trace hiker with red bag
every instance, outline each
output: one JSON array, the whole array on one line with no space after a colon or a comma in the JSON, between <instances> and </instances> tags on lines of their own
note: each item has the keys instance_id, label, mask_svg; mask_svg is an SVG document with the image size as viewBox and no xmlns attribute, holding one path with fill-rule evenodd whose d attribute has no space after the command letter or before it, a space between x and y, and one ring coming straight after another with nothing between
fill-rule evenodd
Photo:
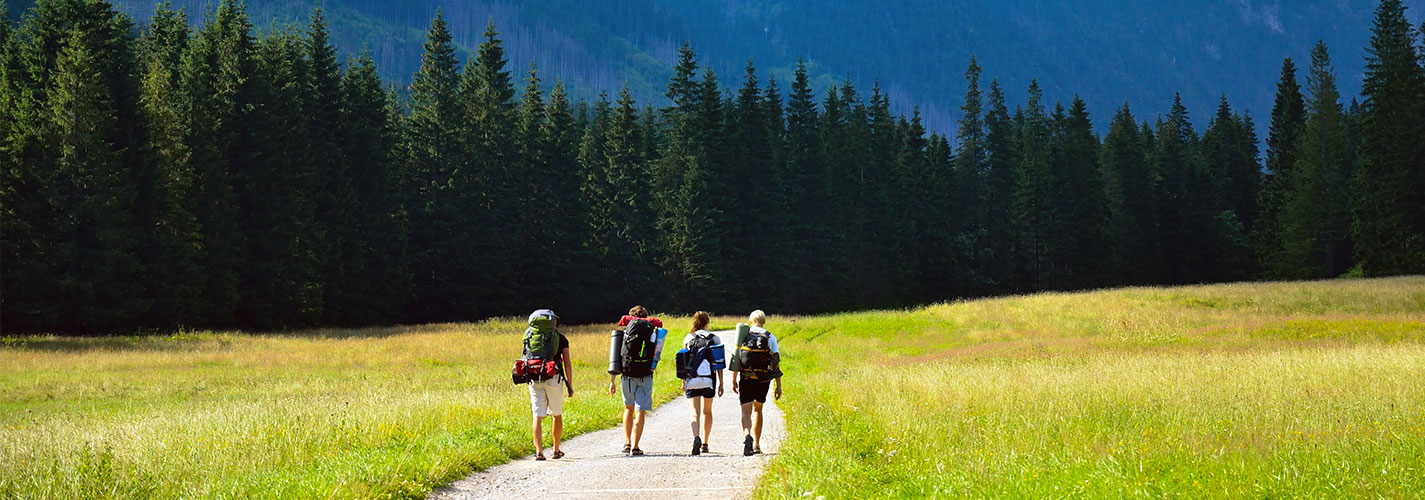
<instances>
[{"instance_id":1,"label":"hiker with red bag","mask_svg":"<svg viewBox=\"0 0 1425 500\"><path fill-rule=\"evenodd\" d=\"M565 395L573 397L571 364L568 338L557 330L558 317L552 310L540 309L529 315L529 327L525 333L523 354L516 363L511 377L515 384L528 384L533 418L532 426L533 440L536 451L535 460L546 460L542 446L542 422L546 416L552 417L552 458L559 459L565 455L560 449L562 433L562 405Z\"/></svg>"}]
</instances>

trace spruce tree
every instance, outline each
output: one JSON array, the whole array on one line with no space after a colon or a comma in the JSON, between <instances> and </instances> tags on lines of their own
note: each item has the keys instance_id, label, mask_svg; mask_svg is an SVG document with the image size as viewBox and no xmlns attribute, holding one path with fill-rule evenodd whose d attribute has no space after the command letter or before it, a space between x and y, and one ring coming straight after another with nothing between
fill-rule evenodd
<instances>
[{"instance_id":1,"label":"spruce tree","mask_svg":"<svg viewBox=\"0 0 1425 500\"><path fill-rule=\"evenodd\" d=\"M238 146L231 151L234 164L232 182L240 229L244 236L243 263L239 270L239 302L236 314L238 325L262 329L287 328L314 324L322 319L323 273L320 257L326 251L315 217L314 196L319 189L310 149L306 86L310 71L302 40L293 28L265 32L254 48L252 82L255 101L263 104L252 108L237 135Z\"/></svg>"},{"instance_id":2,"label":"spruce tree","mask_svg":"<svg viewBox=\"0 0 1425 500\"><path fill-rule=\"evenodd\" d=\"M143 323L151 327L167 328L201 324L203 282L206 278L200 266L202 235L196 216L198 201L195 197L195 173L186 139L186 120L182 114L181 79L182 58L188 44L188 27L184 13L170 10L168 1L158 7L140 42L144 70L140 100L149 139L147 146L159 178L154 196L157 210L150 241L140 252L150 276L146 279L153 304Z\"/></svg>"},{"instance_id":3,"label":"spruce tree","mask_svg":"<svg viewBox=\"0 0 1425 500\"><path fill-rule=\"evenodd\" d=\"M1374 276L1425 272L1425 140L1425 101L1422 97L1425 80L1414 42L1414 35L1400 0L1382 0L1376 8L1371 40L1367 50L1359 161L1353 180L1354 199L1352 232L1355 242L1355 253L1364 273Z\"/></svg>"},{"instance_id":4,"label":"spruce tree","mask_svg":"<svg viewBox=\"0 0 1425 500\"><path fill-rule=\"evenodd\" d=\"M1352 169L1345 112L1340 102L1333 71L1326 45L1320 40L1313 50L1307 80L1311 98L1308 107L1309 114L1300 141L1289 183L1282 197L1282 223L1283 257L1281 270L1285 277L1308 279L1332 278L1346 271L1351 262L1350 229L1351 223L1348 193L1348 182Z\"/></svg>"},{"instance_id":5,"label":"spruce tree","mask_svg":"<svg viewBox=\"0 0 1425 500\"><path fill-rule=\"evenodd\" d=\"M987 247L989 215L987 211L991 196L987 182L989 168L983 96L979 82L982 70L973 55L964 75L967 84L958 131L959 151L955 154L954 175L954 206L960 220L953 228L964 251L963 268L958 271L962 276L968 291L976 294L989 293L988 284L993 255Z\"/></svg>"},{"instance_id":6,"label":"spruce tree","mask_svg":"<svg viewBox=\"0 0 1425 500\"><path fill-rule=\"evenodd\" d=\"M213 327L234 325L238 301L239 271L244 265L242 258L243 236L239 229L239 211L235 201L233 186L235 172L240 170L237 155L244 152L246 145L239 140L247 128L249 110L254 104L251 28L245 11L237 1L227 0L221 3L196 36L184 57L182 78L183 114L186 118L187 141L194 175L195 218L200 227L202 244L200 266L207 277L204 281L202 318L206 320L198 326Z\"/></svg>"},{"instance_id":7,"label":"spruce tree","mask_svg":"<svg viewBox=\"0 0 1425 500\"><path fill-rule=\"evenodd\" d=\"M1299 142L1305 126L1306 116L1305 102L1296 78L1296 67L1290 58L1286 58L1283 63L1272 112L1272 119L1267 140L1266 168L1259 200L1260 214L1254 235L1256 252L1267 277L1286 277L1289 273L1282 252L1284 248L1282 237L1282 202L1284 194L1289 188L1292 169L1295 165Z\"/></svg>"},{"instance_id":8,"label":"spruce tree","mask_svg":"<svg viewBox=\"0 0 1425 500\"><path fill-rule=\"evenodd\" d=\"M590 237L584 215L587 211L580 193L583 181L578 163L579 145L579 134L571 112L571 107L562 81L556 81L544 110L545 116L541 123L542 130L540 134L545 141L544 157L545 177L537 181L548 184L549 197L543 201L548 223L547 244L553 249L551 267L556 274L551 292L556 304L569 310L569 319L588 317L598 312L593 308L582 310L570 306L583 303L578 300L599 285L595 275L584 271L598 266L583 246Z\"/></svg>"},{"instance_id":9,"label":"spruce tree","mask_svg":"<svg viewBox=\"0 0 1425 500\"><path fill-rule=\"evenodd\" d=\"M365 314L356 310L358 299L348 294L360 288L351 281L365 274L366 270L355 267L362 264L349 257L357 255L361 236L357 234L357 202L350 167L350 161L342 156L341 134L342 76L335 49L329 39L328 27L323 10L319 8L313 11L304 42L305 56L310 67L307 78L301 84L306 98L307 142L311 162L307 169L314 176L309 185L315 229L306 236L307 244L316 248L315 262L321 273L319 283L322 289L322 322L334 324Z\"/></svg>"},{"instance_id":10,"label":"spruce tree","mask_svg":"<svg viewBox=\"0 0 1425 500\"><path fill-rule=\"evenodd\" d=\"M591 228L602 252L594 256L608 272L602 309L639 301L667 299L667 294L655 285L657 276L651 269L661 269L655 259L661 255L656 249L664 235L654 238L653 194L649 188L650 169L639 149L638 112L630 92L625 87L619 93L616 107L608 115L603 144L604 160L601 170L590 171L598 178L599 191L591 201ZM599 106L608 109L606 101Z\"/></svg>"},{"instance_id":11,"label":"spruce tree","mask_svg":"<svg viewBox=\"0 0 1425 500\"><path fill-rule=\"evenodd\" d=\"M790 311L812 310L816 308L822 291L813 284L821 267L818 249L821 243L820 215L825 213L825 198L818 172L816 128L819 116L808 79L805 61L800 61L795 72L786 112L786 153L783 177L786 187L784 194L787 198L789 218L788 251L785 255L788 270L785 303Z\"/></svg>"},{"instance_id":12,"label":"spruce tree","mask_svg":"<svg viewBox=\"0 0 1425 500\"><path fill-rule=\"evenodd\" d=\"M1092 129L1092 124L1084 101L1076 96L1067 115L1063 119L1053 138L1054 153L1050 178L1053 187L1049 204L1054 212L1048 235L1049 259L1048 286L1058 289L1078 289L1106 285L1111 262L1104 257L1110 253L1107 225L1108 212L1104 183L1099 170L1099 142Z\"/></svg>"},{"instance_id":13,"label":"spruce tree","mask_svg":"<svg viewBox=\"0 0 1425 500\"><path fill-rule=\"evenodd\" d=\"M463 150L461 128L466 119L460 107L460 81L452 38L442 14L438 11L428 31L421 65L410 86L410 114L406 119L404 150L406 154L405 178L407 206L410 218L409 241L411 268L414 288L408 318L415 321L448 321L470 315L476 293L472 288L481 285L467 281L473 273L470 255L476 248L461 190L470 189L464 180L455 178L467 155Z\"/></svg>"},{"instance_id":14,"label":"spruce tree","mask_svg":"<svg viewBox=\"0 0 1425 500\"><path fill-rule=\"evenodd\" d=\"M456 258L458 276L469 284L466 309L477 307L472 312L478 316L514 313L524 308L518 298L536 292L528 281L518 279L514 271L533 264L522 260L523 253L518 251L521 229L518 221L523 199L518 186L525 180L519 170L514 141L515 119L515 92L504 54L503 44L492 21L487 24L475 58L467 64L461 83L461 98L465 121L460 128L465 149L462 166L457 172L455 189L461 210L459 230L469 245Z\"/></svg>"},{"instance_id":15,"label":"spruce tree","mask_svg":"<svg viewBox=\"0 0 1425 500\"><path fill-rule=\"evenodd\" d=\"M1154 180L1147 161L1147 142L1128 104L1124 103L1113 119L1100 151L1100 159L1109 216L1109 234L1113 246L1112 254L1114 284L1132 285L1153 283L1162 272L1154 266L1160 253L1158 228L1154 224Z\"/></svg>"},{"instance_id":16,"label":"spruce tree","mask_svg":"<svg viewBox=\"0 0 1425 500\"><path fill-rule=\"evenodd\" d=\"M1042 92L1036 80L1029 87L1029 97L1023 109L1019 133L1020 154L1015 169L1015 182L1012 193L1013 207L1012 218L1017 240L1021 249L1025 283L1037 290L1045 288L1049 261L1049 229L1056 216L1051 201L1055 187L1051 175L1051 138L1053 123L1041 104Z\"/></svg>"},{"instance_id":17,"label":"spruce tree","mask_svg":"<svg viewBox=\"0 0 1425 500\"><path fill-rule=\"evenodd\" d=\"M365 52L349 63L342 80L338 128L341 150L352 192L352 239L348 240L343 258L348 260L345 267L356 275L347 280L336 307L347 310L343 316L330 320L337 324L355 325L386 324L400 321L411 292L406 232L407 216L401 196L397 147L400 110L393 94L385 91L370 52Z\"/></svg>"},{"instance_id":18,"label":"spruce tree","mask_svg":"<svg viewBox=\"0 0 1425 500\"><path fill-rule=\"evenodd\" d=\"M715 194L730 213L732 226L740 228L742 232L736 244L742 255L737 261L727 261L728 265L736 269L729 278L730 283L744 283L756 278L757 274L777 267L772 237L786 229L776 216L778 200L776 168L773 164L773 139L769 117L753 63L750 59L745 68L745 75L728 119L730 156L727 165L732 172L728 192ZM769 289L761 292L775 298L777 282L768 282ZM744 302L728 305L743 308L755 306Z\"/></svg>"},{"instance_id":19,"label":"spruce tree","mask_svg":"<svg viewBox=\"0 0 1425 500\"><path fill-rule=\"evenodd\" d=\"M1217 113L1202 138L1200 148L1202 171L1210 186L1207 196L1212 202L1213 215L1216 241L1211 248L1215 252L1211 281L1242 279L1257 273L1251 254L1251 248L1246 229L1255 222L1257 192L1260 181L1260 165L1257 161L1256 137L1249 124L1240 114L1234 114L1224 95L1220 101Z\"/></svg>"},{"instance_id":20,"label":"spruce tree","mask_svg":"<svg viewBox=\"0 0 1425 500\"><path fill-rule=\"evenodd\" d=\"M985 118L987 166L986 179L986 194L983 204L983 218L987 244L984 251L989 254L985 272L989 290L993 293L1005 293L1021 289L1025 284L1016 279L1020 252L1013 221L1014 193L1017 166L1019 162L1019 134L1011 117L1002 91L997 81L991 81L988 108Z\"/></svg>"},{"instance_id":21,"label":"spruce tree","mask_svg":"<svg viewBox=\"0 0 1425 500\"><path fill-rule=\"evenodd\" d=\"M111 332L135 326L137 318L149 305L141 295L142 264L133 252L142 243L129 224L135 192L126 175L121 152L115 151L108 135L117 127L117 115L109 89L103 83L100 63L86 43L85 33L76 27L60 49L46 91L49 103L46 110L51 122L50 135L56 147L52 210L58 215L46 231L56 236L53 259L58 294L48 306L60 308L50 328L65 332Z\"/></svg>"}]
</instances>

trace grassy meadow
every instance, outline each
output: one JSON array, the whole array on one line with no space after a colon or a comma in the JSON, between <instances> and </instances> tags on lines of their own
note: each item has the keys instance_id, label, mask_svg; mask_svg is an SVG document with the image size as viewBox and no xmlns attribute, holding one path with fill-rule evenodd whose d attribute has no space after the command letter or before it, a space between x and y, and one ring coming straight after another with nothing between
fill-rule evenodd
<instances>
[{"instance_id":1,"label":"grassy meadow","mask_svg":"<svg viewBox=\"0 0 1425 500\"><path fill-rule=\"evenodd\" d=\"M1124 289L1070 294L1045 294L939 305L922 309L786 319L768 326L778 334L785 356L785 408L790 436L759 488L757 497L871 498L875 497L1064 498L1174 497L1179 498L1340 497L1425 498L1425 277L1388 279Z\"/></svg>"},{"instance_id":2,"label":"grassy meadow","mask_svg":"<svg viewBox=\"0 0 1425 500\"><path fill-rule=\"evenodd\" d=\"M770 319L785 356L784 399L789 436L756 491L761 498L970 497L1425 497L1425 277L1126 289L958 302L908 310ZM508 382L509 364L518 354L522 320L261 335L204 331L164 337L81 338L40 336L0 339L0 498L415 498L460 476L531 452L527 391ZM607 394L607 325L568 328L575 357L575 398L566 402L566 435L615 426L622 400ZM661 402L677 397L677 381L665 367L654 397ZM674 343L688 320L667 318ZM716 317L713 328L730 328L738 316Z\"/></svg>"},{"instance_id":3,"label":"grassy meadow","mask_svg":"<svg viewBox=\"0 0 1425 500\"><path fill-rule=\"evenodd\" d=\"M162 337L77 338L33 337L5 339L0 347L0 498L416 498L467 473L531 453L528 389L510 384L510 364L519 354L523 321L505 321L354 330L321 330L282 335L199 333ZM608 326L569 328L575 371L575 397L566 401L566 436L614 426L622 409L621 398L607 394ZM664 373L654 399L667 400L676 395L678 380Z\"/></svg>"}]
</instances>

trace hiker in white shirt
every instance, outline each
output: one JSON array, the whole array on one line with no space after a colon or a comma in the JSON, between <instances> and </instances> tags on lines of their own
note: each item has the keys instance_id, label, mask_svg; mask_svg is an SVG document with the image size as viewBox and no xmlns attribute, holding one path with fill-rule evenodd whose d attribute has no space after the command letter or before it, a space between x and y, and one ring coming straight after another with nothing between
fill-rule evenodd
<instances>
[{"instance_id":1,"label":"hiker in white shirt","mask_svg":"<svg viewBox=\"0 0 1425 500\"><path fill-rule=\"evenodd\" d=\"M691 454L695 456L708 451L708 440L712 425L712 414L713 398L722 396L723 390L723 368L725 361L721 355L722 350L712 351L712 346L721 346L723 341L707 330L710 320L710 314L704 311L699 311L693 315L692 327L683 340L683 348L696 351L706 347L710 353L717 352L695 361L696 366L690 366L688 372L689 377L683 381L683 389L692 406L690 426L694 436ZM700 423L702 428L699 434Z\"/></svg>"}]
</instances>

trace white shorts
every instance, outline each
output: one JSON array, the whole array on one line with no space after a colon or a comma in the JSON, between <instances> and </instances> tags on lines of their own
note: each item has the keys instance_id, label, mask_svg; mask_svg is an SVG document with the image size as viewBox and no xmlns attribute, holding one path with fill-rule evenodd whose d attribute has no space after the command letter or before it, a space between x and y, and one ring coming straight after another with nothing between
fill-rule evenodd
<instances>
[{"instance_id":1,"label":"white shorts","mask_svg":"<svg viewBox=\"0 0 1425 500\"><path fill-rule=\"evenodd\" d=\"M558 416L562 415L562 405L565 395L565 386L558 376L542 382L532 381L528 383L532 410L535 417Z\"/></svg>"}]
</instances>

